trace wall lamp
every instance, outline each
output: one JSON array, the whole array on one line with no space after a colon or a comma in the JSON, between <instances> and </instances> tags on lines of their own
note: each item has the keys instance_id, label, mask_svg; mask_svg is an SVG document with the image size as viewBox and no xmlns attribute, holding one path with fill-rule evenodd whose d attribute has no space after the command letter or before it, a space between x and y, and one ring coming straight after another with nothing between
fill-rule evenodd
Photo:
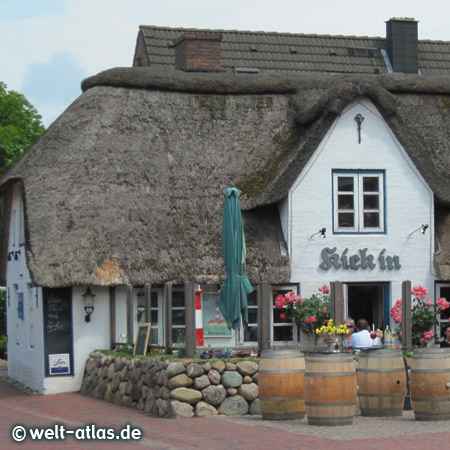
<instances>
[{"instance_id":1,"label":"wall lamp","mask_svg":"<svg viewBox=\"0 0 450 450\"><path fill-rule=\"evenodd\" d=\"M14 254L14 258L16 261L19 260L19 256L21 253L21 251L19 250L17 251L15 251Z\"/></svg>"},{"instance_id":2,"label":"wall lamp","mask_svg":"<svg viewBox=\"0 0 450 450\"><path fill-rule=\"evenodd\" d=\"M312 235L311 235L309 239L310 239L314 236L318 234L320 234L319 238L326 238L326 228L321 228L320 230Z\"/></svg>"},{"instance_id":3,"label":"wall lamp","mask_svg":"<svg viewBox=\"0 0 450 450\"><path fill-rule=\"evenodd\" d=\"M142 291L137 294L137 322L139 322L141 318L145 311L146 304L145 303L145 295Z\"/></svg>"},{"instance_id":4,"label":"wall lamp","mask_svg":"<svg viewBox=\"0 0 450 450\"><path fill-rule=\"evenodd\" d=\"M85 320L86 322L90 322L90 317L94 310L94 299L96 295L91 292L90 287L88 287L86 292L82 295L84 302L85 306L84 309L86 313Z\"/></svg>"},{"instance_id":5,"label":"wall lamp","mask_svg":"<svg viewBox=\"0 0 450 450\"><path fill-rule=\"evenodd\" d=\"M428 224L422 224L422 226L416 229L409 234L407 238L410 238L411 235L418 231L419 231L423 234L425 234L426 231L429 226Z\"/></svg>"},{"instance_id":6,"label":"wall lamp","mask_svg":"<svg viewBox=\"0 0 450 450\"><path fill-rule=\"evenodd\" d=\"M15 252L14 251L10 251L8 254L8 261L11 261L13 256L14 256Z\"/></svg>"}]
</instances>

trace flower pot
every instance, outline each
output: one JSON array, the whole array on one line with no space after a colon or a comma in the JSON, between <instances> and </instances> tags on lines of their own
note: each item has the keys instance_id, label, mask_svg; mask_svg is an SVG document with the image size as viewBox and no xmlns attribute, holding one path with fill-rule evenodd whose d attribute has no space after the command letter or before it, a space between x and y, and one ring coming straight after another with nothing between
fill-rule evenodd
<instances>
[{"instance_id":1,"label":"flower pot","mask_svg":"<svg viewBox=\"0 0 450 450\"><path fill-rule=\"evenodd\" d=\"M406 375L403 357L402 350L398 349L377 349L375 350L365 350L360 352L357 372L358 390L358 397L362 416L385 417L401 416L403 412L406 388Z\"/></svg>"},{"instance_id":2,"label":"flower pot","mask_svg":"<svg viewBox=\"0 0 450 450\"><path fill-rule=\"evenodd\" d=\"M421 421L450 420L450 349L446 348L438 349L414 349L411 367L410 383L411 399L412 407L415 415L415 419Z\"/></svg>"},{"instance_id":3,"label":"flower pot","mask_svg":"<svg viewBox=\"0 0 450 450\"><path fill-rule=\"evenodd\" d=\"M309 425L329 426L351 425L355 414L357 395L357 382L355 365L352 354L346 353L318 353L309 355L306 362L305 381L305 406Z\"/></svg>"},{"instance_id":4,"label":"flower pot","mask_svg":"<svg viewBox=\"0 0 450 450\"><path fill-rule=\"evenodd\" d=\"M342 340L340 337L334 336L330 336L328 337L323 337L322 339L325 344L327 347L325 351L328 353L335 353L340 352L340 351Z\"/></svg>"},{"instance_id":5,"label":"flower pot","mask_svg":"<svg viewBox=\"0 0 450 450\"><path fill-rule=\"evenodd\" d=\"M280 420L303 419L305 412L304 385L305 361L303 353L297 350L266 350L261 352L259 367L258 383L261 412L264 420Z\"/></svg>"}]
</instances>

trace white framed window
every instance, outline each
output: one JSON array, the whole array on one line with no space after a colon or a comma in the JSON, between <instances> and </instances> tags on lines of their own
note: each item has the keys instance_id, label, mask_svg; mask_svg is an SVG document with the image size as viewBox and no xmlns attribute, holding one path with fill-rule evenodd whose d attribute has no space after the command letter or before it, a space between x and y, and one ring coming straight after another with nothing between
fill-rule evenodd
<instances>
[{"instance_id":1,"label":"white framed window","mask_svg":"<svg viewBox=\"0 0 450 450\"><path fill-rule=\"evenodd\" d=\"M296 292L298 294L298 286L273 286L272 291L272 321L271 340L273 345L293 345L295 333L297 332L295 324L282 317L284 313L284 309L275 308L275 302L278 295L284 295L292 291Z\"/></svg>"},{"instance_id":2,"label":"white framed window","mask_svg":"<svg viewBox=\"0 0 450 450\"><path fill-rule=\"evenodd\" d=\"M172 294L172 339L173 347L176 348L184 347L186 342L185 337L186 326L185 313L185 294L183 288L174 288Z\"/></svg>"},{"instance_id":3,"label":"white framed window","mask_svg":"<svg viewBox=\"0 0 450 450\"><path fill-rule=\"evenodd\" d=\"M333 173L333 228L335 233L385 233L385 176L384 171L351 171L335 170Z\"/></svg>"},{"instance_id":4,"label":"white framed window","mask_svg":"<svg viewBox=\"0 0 450 450\"><path fill-rule=\"evenodd\" d=\"M449 324L450 316L450 308L443 311L437 310L437 318L439 322L439 329L435 331L439 339L445 337L443 333L444 326ZM445 298L450 303L450 283L446 283L440 282L442 283L436 283L436 294L435 303L438 298Z\"/></svg>"},{"instance_id":5,"label":"white framed window","mask_svg":"<svg viewBox=\"0 0 450 450\"><path fill-rule=\"evenodd\" d=\"M162 347L164 344L164 335L163 331L164 327L163 313L162 302L162 289L151 289L150 308L150 320L151 324L150 335L150 344L156 346Z\"/></svg>"},{"instance_id":6,"label":"white framed window","mask_svg":"<svg viewBox=\"0 0 450 450\"><path fill-rule=\"evenodd\" d=\"M258 339L258 300L257 289L255 288L247 297L248 327L241 327L241 338L244 342L244 345L249 344L257 345Z\"/></svg>"}]
</instances>

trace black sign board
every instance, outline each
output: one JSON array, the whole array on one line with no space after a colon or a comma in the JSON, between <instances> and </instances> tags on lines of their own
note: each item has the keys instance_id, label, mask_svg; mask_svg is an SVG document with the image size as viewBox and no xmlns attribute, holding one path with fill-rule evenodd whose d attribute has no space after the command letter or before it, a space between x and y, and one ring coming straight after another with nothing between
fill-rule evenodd
<instances>
[{"instance_id":1,"label":"black sign board","mask_svg":"<svg viewBox=\"0 0 450 450\"><path fill-rule=\"evenodd\" d=\"M43 295L44 336L44 348L45 370L46 376L63 375L69 375L73 374L73 342L72 319L72 288L43 288Z\"/></svg>"},{"instance_id":2,"label":"black sign board","mask_svg":"<svg viewBox=\"0 0 450 450\"><path fill-rule=\"evenodd\" d=\"M143 324L139 324L135 342L133 354L136 355L146 355L150 333L151 323L145 323Z\"/></svg>"}]
</instances>

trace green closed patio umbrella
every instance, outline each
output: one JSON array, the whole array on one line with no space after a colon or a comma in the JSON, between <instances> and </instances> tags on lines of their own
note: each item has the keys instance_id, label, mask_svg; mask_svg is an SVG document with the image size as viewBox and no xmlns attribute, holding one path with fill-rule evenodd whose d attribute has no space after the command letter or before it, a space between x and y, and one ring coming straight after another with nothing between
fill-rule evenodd
<instances>
[{"instance_id":1,"label":"green closed patio umbrella","mask_svg":"<svg viewBox=\"0 0 450 450\"><path fill-rule=\"evenodd\" d=\"M241 317L246 324L248 323L247 300L247 295L251 293L253 289L248 279L244 273L246 262L246 251L239 197L241 193L238 189L232 187L224 190L225 199L223 213L222 236L222 247L225 266L227 274L225 282L221 285L219 301L219 308L226 321L229 328L240 328L241 324Z\"/></svg>"}]
</instances>

